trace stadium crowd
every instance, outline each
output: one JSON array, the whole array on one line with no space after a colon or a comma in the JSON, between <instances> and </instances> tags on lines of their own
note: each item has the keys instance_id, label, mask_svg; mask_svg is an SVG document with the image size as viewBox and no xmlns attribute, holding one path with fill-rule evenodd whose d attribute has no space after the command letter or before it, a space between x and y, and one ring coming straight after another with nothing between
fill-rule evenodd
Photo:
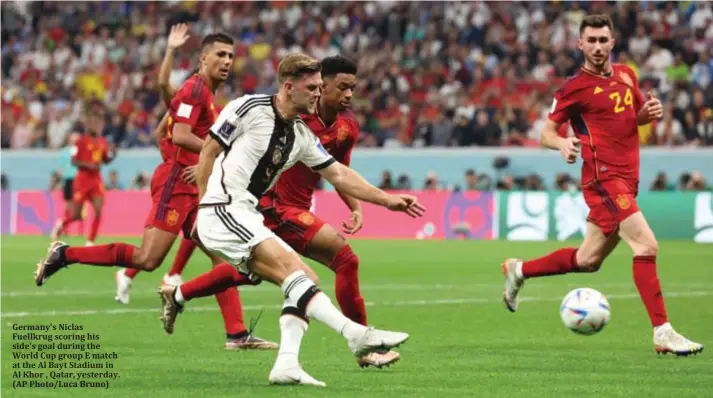
<instances>
[{"instance_id":1,"label":"stadium crowd","mask_svg":"<svg viewBox=\"0 0 713 398\"><path fill-rule=\"evenodd\" d=\"M108 111L104 136L121 148L155 146L153 131L165 110L158 93L156 80L169 26L178 22L190 22L194 35L175 62L170 82L177 86L194 69L197 46L202 35L222 29L237 39L234 74L216 96L220 105L244 93L272 93L276 67L281 56L292 51L303 51L318 58L341 53L358 61L360 82L353 105L362 127L361 146L538 146L538 130L551 103L553 91L566 77L575 73L582 60L576 46L578 24L586 12L606 12L613 16L617 28L614 57L636 69L643 89L655 92L666 104L666 115L661 122L640 128L641 144L666 146L683 145L698 146L713 145L713 13L710 2L571 2L476 2L472 3L414 2L219 2L172 1L166 2L2 2L2 148L59 148L66 144L68 132L83 130L79 116L86 101L100 101Z\"/></svg>"}]
</instances>

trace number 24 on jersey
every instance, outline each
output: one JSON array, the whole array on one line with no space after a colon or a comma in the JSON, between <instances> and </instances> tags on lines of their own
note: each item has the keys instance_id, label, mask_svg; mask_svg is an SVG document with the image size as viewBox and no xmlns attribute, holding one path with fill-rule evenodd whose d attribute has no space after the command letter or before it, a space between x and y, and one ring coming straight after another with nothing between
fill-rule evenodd
<instances>
[{"instance_id":1,"label":"number 24 on jersey","mask_svg":"<svg viewBox=\"0 0 713 398\"><path fill-rule=\"evenodd\" d=\"M623 99L623 106L622 101L621 94L618 92L612 92L608 97L614 101L614 113L618 113L623 112L626 108L627 105L633 108L633 95L630 88L627 88L626 92Z\"/></svg>"}]
</instances>

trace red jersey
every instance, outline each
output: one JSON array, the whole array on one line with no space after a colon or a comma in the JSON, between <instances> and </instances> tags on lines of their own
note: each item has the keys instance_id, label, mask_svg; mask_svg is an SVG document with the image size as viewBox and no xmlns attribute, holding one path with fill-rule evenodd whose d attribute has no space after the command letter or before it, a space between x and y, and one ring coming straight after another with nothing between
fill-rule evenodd
<instances>
[{"instance_id":1,"label":"red jersey","mask_svg":"<svg viewBox=\"0 0 713 398\"><path fill-rule=\"evenodd\" d=\"M320 140L325 149L338 161L345 165L349 166L351 159L351 153L357 141L360 131L358 122L351 112L338 113L336 121L327 127L318 115L303 115L302 119ZM264 195L272 195L280 205L292 206L307 210L311 207L312 196L321 176L299 161L294 166L282 173L275 185Z\"/></svg>"},{"instance_id":2,"label":"red jersey","mask_svg":"<svg viewBox=\"0 0 713 398\"><path fill-rule=\"evenodd\" d=\"M78 167L77 177L85 177L101 179L101 174L99 168L104 161L109 159L109 146L104 137L99 136L95 137L87 134L82 136L76 141L75 145L72 149L72 158L73 160L91 164L97 166L96 170L83 167Z\"/></svg>"},{"instance_id":3,"label":"red jersey","mask_svg":"<svg viewBox=\"0 0 713 398\"><path fill-rule=\"evenodd\" d=\"M169 115L166 134L160 142L159 147L164 162L175 162L183 166L189 166L198 164L199 155L172 144L172 130L176 123L183 123L191 126L191 132L200 138L205 139L208 134L209 129L215 121L219 113L214 104L214 96L210 89L208 84L200 74L194 74L186 80L173 97L168 111Z\"/></svg>"},{"instance_id":4,"label":"red jersey","mask_svg":"<svg viewBox=\"0 0 713 398\"><path fill-rule=\"evenodd\" d=\"M582 142L582 155L584 162L582 169L582 185L594 179L603 180L619 178L631 181L639 181L639 144L637 114L645 102L640 90L636 76L632 69L622 64L614 64L612 76L606 77L594 74L584 69L564 83L555 94L549 118L558 124L569 121L576 135Z\"/></svg>"}]
</instances>

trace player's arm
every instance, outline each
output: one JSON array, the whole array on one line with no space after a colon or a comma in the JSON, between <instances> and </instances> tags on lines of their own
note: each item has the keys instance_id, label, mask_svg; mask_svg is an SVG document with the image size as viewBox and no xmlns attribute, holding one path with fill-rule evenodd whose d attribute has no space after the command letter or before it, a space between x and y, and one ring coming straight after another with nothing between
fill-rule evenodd
<instances>
[{"instance_id":1,"label":"player's arm","mask_svg":"<svg viewBox=\"0 0 713 398\"><path fill-rule=\"evenodd\" d=\"M171 109L175 109L174 118L174 123L172 127L172 134L171 139L174 144L187 150L196 153L200 153L203 147L204 141L192 132L196 125L202 113L206 111L207 104L202 92L196 95L192 87L184 85L182 89L178 91L171 102Z\"/></svg>"},{"instance_id":2,"label":"player's arm","mask_svg":"<svg viewBox=\"0 0 713 398\"><path fill-rule=\"evenodd\" d=\"M576 97L564 87L556 92L551 109L540 132L540 141L542 146L550 149L559 150L565 160L569 163L575 163L580 151L580 140L576 137L562 137L557 133L560 126L569 120L569 114L576 105Z\"/></svg>"},{"instance_id":3,"label":"player's arm","mask_svg":"<svg viewBox=\"0 0 713 398\"><path fill-rule=\"evenodd\" d=\"M350 222L345 221L341 222L345 233L353 234L359 231L363 224L363 214L361 204L359 200L343 193L339 191L336 191L342 200L348 207L351 211ZM349 141L349 145L340 157L339 155L336 159L344 165L349 167L351 162L351 155L356 138L354 141ZM359 131L358 124L356 130Z\"/></svg>"},{"instance_id":4,"label":"player's arm","mask_svg":"<svg viewBox=\"0 0 713 398\"><path fill-rule=\"evenodd\" d=\"M199 160L196 173L196 182L199 192L199 198L202 198L206 191L208 180L212 171L212 169L216 159L224 149L216 140L209 136L199 155Z\"/></svg>"},{"instance_id":5,"label":"player's arm","mask_svg":"<svg viewBox=\"0 0 713 398\"><path fill-rule=\"evenodd\" d=\"M93 163L85 160L81 160L81 153L82 151L79 146L84 144L81 142L79 142L73 146L70 152L72 159L71 163L76 167L80 169L99 170L99 165Z\"/></svg>"},{"instance_id":6,"label":"player's arm","mask_svg":"<svg viewBox=\"0 0 713 398\"><path fill-rule=\"evenodd\" d=\"M176 90L171 86L169 81L176 49L182 46L188 40L188 25L184 24L178 24L171 27L171 31L167 40L167 46L164 58L160 66L158 78L158 85L161 97L166 106L170 106L171 100L175 94Z\"/></svg>"},{"instance_id":7,"label":"player's arm","mask_svg":"<svg viewBox=\"0 0 713 398\"><path fill-rule=\"evenodd\" d=\"M372 185L351 169L336 161L324 148L316 137L312 135L313 139L309 145L299 153L299 160L314 171L318 172L339 191L354 198L385 207L395 211L402 211L413 217L420 217L426 209L418 202L416 197L408 195L391 195Z\"/></svg>"}]
</instances>

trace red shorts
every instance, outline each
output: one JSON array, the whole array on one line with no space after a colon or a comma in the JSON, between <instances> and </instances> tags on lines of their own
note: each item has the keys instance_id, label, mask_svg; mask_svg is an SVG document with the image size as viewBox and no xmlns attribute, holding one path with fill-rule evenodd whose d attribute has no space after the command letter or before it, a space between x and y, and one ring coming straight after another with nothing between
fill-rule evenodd
<instances>
[{"instance_id":1,"label":"red shorts","mask_svg":"<svg viewBox=\"0 0 713 398\"><path fill-rule=\"evenodd\" d=\"M310 242L326 222L308 210L295 207L274 205L270 206L266 206L264 201L260 200L261 210L264 217L264 225L284 241L297 252L304 255L306 252Z\"/></svg>"},{"instance_id":2,"label":"red shorts","mask_svg":"<svg viewBox=\"0 0 713 398\"><path fill-rule=\"evenodd\" d=\"M183 168L180 166L163 163L155 169L151 182L151 191L153 206L145 222L145 227L154 227L178 235L182 230L184 237L189 238L196 219L199 201L197 195L190 193L185 193L177 186L181 184L180 179Z\"/></svg>"},{"instance_id":3,"label":"red shorts","mask_svg":"<svg viewBox=\"0 0 713 398\"><path fill-rule=\"evenodd\" d=\"M101 178L88 178L77 175L74 180L72 186L72 201L80 205L89 200L103 197L105 189L103 184Z\"/></svg>"},{"instance_id":4,"label":"red shorts","mask_svg":"<svg viewBox=\"0 0 713 398\"><path fill-rule=\"evenodd\" d=\"M638 188L636 183L628 182L624 180L613 179L604 181L594 180L583 187L583 197L590 210L587 220L598 226L606 236L610 235L617 230L620 223L630 216L639 211L636 199L638 192Z\"/></svg>"}]
</instances>

